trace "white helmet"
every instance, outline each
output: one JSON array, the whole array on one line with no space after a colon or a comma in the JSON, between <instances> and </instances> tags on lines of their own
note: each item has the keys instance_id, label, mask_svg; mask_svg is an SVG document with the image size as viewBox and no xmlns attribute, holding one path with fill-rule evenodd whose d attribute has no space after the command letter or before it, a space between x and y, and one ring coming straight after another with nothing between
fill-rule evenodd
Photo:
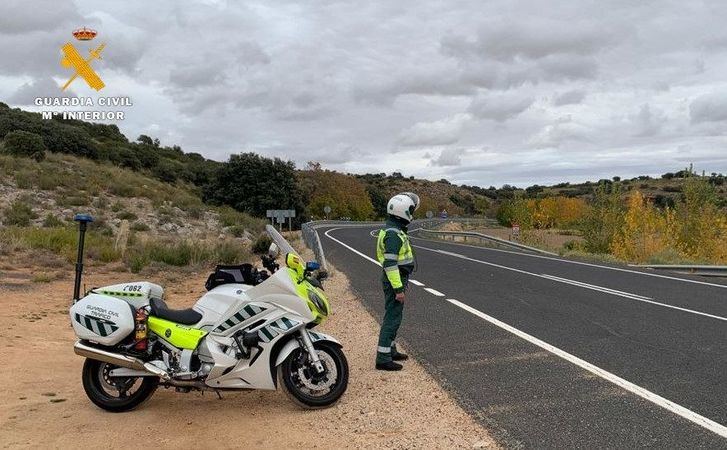
<instances>
[{"instance_id":1,"label":"white helmet","mask_svg":"<svg viewBox=\"0 0 727 450\"><path fill-rule=\"evenodd\" d=\"M390 199L387 206L387 213L405 220L410 223L413 218L413 214L419 206L419 197L415 194L408 192L404 193L398 194Z\"/></svg>"}]
</instances>

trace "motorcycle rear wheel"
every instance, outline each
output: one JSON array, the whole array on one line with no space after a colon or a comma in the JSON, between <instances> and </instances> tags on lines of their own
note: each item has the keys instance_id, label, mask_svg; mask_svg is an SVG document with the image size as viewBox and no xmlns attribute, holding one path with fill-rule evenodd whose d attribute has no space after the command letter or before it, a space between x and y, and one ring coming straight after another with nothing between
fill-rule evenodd
<instances>
[{"instance_id":1,"label":"motorcycle rear wheel","mask_svg":"<svg viewBox=\"0 0 727 450\"><path fill-rule=\"evenodd\" d=\"M349 373L348 363L344 354L339 346L329 342L321 341L313 344L326 369L324 376L316 376L312 368L307 362L308 358L303 349L297 348L285 359L278 369L278 379L288 396L293 402L306 409L320 409L329 407L335 404L345 392L347 388Z\"/></svg>"},{"instance_id":2,"label":"motorcycle rear wheel","mask_svg":"<svg viewBox=\"0 0 727 450\"><path fill-rule=\"evenodd\" d=\"M109 376L109 371L118 367L111 364L87 358L84 364L82 374L83 387L89 399L97 406L107 411L114 412L124 412L134 409L150 398L157 388L159 381L158 377L132 377L126 378Z\"/></svg>"}]
</instances>

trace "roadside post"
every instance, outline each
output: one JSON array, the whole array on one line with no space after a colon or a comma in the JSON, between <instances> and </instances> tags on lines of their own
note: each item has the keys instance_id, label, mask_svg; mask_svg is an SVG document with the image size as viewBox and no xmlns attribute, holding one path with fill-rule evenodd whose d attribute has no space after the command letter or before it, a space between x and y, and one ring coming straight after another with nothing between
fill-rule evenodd
<instances>
[{"instance_id":1,"label":"roadside post","mask_svg":"<svg viewBox=\"0 0 727 450\"><path fill-rule=\"evenodd\" d=\"M79 235L75 273L73 297L74 304L80 297L80 287L83 268L84 245L85 241L85 235L88 223L93 222L92 216L88 214L76 214L74 217L74 221L79 222Z\"/></svg>"},{"instance_id":2,"label":"roadside post","mask_svg":"<svg viewBox=\"0 0 727 450\"><path fill-rule=\"evenodd\" d=\"M513 223L512 226L512 230L511 237L512 235L512 240L517 241L519 240L520 230L520 225L516 223Z\"/></svg>"}]
</instances>

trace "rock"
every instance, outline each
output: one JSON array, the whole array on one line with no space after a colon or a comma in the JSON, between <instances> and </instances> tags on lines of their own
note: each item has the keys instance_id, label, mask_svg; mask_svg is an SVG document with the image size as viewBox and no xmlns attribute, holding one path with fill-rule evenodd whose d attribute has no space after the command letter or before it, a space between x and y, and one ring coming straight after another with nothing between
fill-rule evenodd
<instances>
[{"instance_id":1,"label":"rock","mask_svg":"<svg viewBox=\"0 0 727 450\"><path fill-rule=\"evenodd\" d=\"M177 231L179 227L175 224L170 222L171 223L165 223L158 228L162 231L167 232L173 232Z\"/></svg>"},{"instance_id":2,"label":"rock","mask_svg":"<svg viewBox=\"0 0 727 450\"><path fill-rule=\"evenodd\" d=\"M474 443L472 448L475 449L484 449L488 447L487 442L482 440Z\"/></svg>"}]
</instances>

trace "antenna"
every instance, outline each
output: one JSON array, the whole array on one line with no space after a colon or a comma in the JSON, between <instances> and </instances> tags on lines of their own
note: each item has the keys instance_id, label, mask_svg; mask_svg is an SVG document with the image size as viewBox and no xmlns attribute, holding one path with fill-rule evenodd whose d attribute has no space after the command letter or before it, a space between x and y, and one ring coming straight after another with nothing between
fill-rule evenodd
<instances>
[{"instance_id":1,"label":"antenna","mask_svg":"<svg viewBox=\"0 0 727 450\"><path fill-rule=\"evenodd\" d=\"M83 270L83 260L84 250L85 234L88 223L93 222L93 217L89 214L76 214L73 220L79 222L79 232L78 251L75 269L75 276L73 298L74 303L79 299L81 278Z\"/></svg>"}]
</instances>

